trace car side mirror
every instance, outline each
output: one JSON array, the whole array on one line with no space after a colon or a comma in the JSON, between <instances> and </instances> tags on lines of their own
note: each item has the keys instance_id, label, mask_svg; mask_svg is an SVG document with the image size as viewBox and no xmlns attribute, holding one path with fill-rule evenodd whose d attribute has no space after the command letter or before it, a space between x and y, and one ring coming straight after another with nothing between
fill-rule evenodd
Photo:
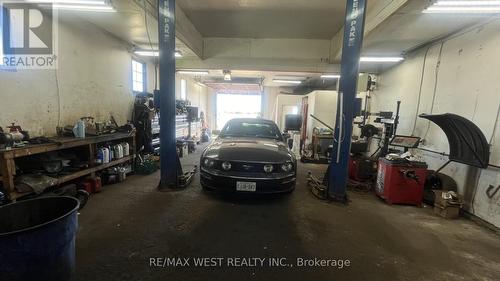
<instances>
[{"instance_id":1,"label":"car side mirror","mask_svg":"<svg viewBox=\"0 0 500 281\"><path fill-rule=\"evenodd\" d=\"M285 140L289 139L290 137L291 139L291 135L288 133L283 133L282 135Z\"/></svg>"}]
</instances>

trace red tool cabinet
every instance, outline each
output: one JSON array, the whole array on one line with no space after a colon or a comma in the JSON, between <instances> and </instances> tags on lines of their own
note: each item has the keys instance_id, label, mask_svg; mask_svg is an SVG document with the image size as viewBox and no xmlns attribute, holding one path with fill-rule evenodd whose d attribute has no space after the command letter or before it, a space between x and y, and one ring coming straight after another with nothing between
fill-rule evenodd
<instances>
[{"instance_id":1,"label":"red tool cabinet","mask_svg":"<svg viewBox=\"0 0 500 281\"><path fill-rule=\"evenodd\" d=\"M388 204L395 204L422 205L424 185L427 174L427 167L426 163L409 161L401 159L395 160L388 160L384 158L380 158L378 167L376 187L376 194L385 200Z\"/></svg>"}]
</instances>

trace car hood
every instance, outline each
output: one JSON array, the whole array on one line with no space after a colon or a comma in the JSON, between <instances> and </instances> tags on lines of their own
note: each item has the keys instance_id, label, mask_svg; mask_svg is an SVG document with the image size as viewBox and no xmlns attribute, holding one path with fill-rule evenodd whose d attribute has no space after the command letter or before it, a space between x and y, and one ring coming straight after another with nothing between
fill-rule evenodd
<instances>
[{"instance_id":1,"label":"car hood","mask_svg":"<svg viewBox=\"0 0 500 281\"><path fill-rule=\"evenodd\" d=\"M254 138L221 138L216 140L208 146L204 153L204 157L213 157L221 160L232 161L266 162L284 162L293 160L293 156L284 142L272 139Z\"/></svg>"}]
</instances>

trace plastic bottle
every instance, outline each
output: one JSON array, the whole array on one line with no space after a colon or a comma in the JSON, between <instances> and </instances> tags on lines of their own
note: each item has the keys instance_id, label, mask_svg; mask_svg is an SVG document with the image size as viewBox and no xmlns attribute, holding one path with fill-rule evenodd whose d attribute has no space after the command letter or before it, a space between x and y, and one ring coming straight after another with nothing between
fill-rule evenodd
<instances>
[{"instance_id":1,"label":"plastic bottle","mask_svg":"<svg viewBox=\"0 0 500 281\"><path fill-rule=\"evenodd\" d=\"M127 142L123 142L125 143L122 143L123 151L123 156L129 156L130 154L130 146Z\"/></svg>"},{"instance_id":2,"label":"plastic bottle","mask_svg":"<svg viewBox=\"0 0 500 281\"><path fill-rule=\"evenodd\" d=\"M103 154L103 163L109 163L110 161L110 156L109 149L105 147L102 148Z\"/></svg>"},{"instance_id":3,"label":"plastic bottle","mask_svg":"<svg viewBox=\"0 0 500 281\"><path fill-rule=\"evenodd\" d=\"M85 138L85 124L83 120L78 120L75 125L73 129L73 133L76 138Z\"/></svg>"},{"instance_id":4,"label":"plastic bottle","mask_svg":"<svg viewBox=\"0 0 500 281\"><path fill-rule=\"evenodd\" d=\"M118 159L123 158L123 146L122 148L121 144L116 144L115 146L114 144L113 151L114 149L113 153L115 158Z\"/></svg>"},{"instance_id":5,"label":"plastic bottle","mask_svg":"<svg viewBox=\"0 0 500 281\"><path fill-rule=\"evenodd\" d=\"M104 149L100 148L97 153L97 156L95 160L97 164L101 164L103 163L103 159L104 155L103 150Z\"/></svg>"},{"instance_id":6,"label":"plastic bottle","mask_svg":"<svg viewBox=\"0 0 500 281\"><path fill-rule=\"evenodd\" d=\"M109 151L109 160L110 162L114 160L115 159L114 150L113 152L113 147L110 145L108 145L107 148Z\"/></svg>"}]
</instances>

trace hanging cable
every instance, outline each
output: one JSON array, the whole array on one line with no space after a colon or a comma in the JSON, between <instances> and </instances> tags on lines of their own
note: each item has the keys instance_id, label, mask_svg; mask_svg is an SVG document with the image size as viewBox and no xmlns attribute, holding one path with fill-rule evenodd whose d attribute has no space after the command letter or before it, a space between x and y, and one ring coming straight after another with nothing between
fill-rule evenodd
<instances>
[{"instance_id":1,"label":"hanging cable","mask_svg":"<svg viewBox=\"0 0 500 281\"><path fill-rule=\"evenodd\" d=\"M147 35L151 51L154 53L155 51L153 47L153 46L150 34L147 16L146 0L143 0L143 4L144 18L146 30ZM155 71L154 84L155 90L158 90L158 83L157 79L158 73L158 60L155 55L153 58L154 63L154 67ZM159 54L159 49L158 52Z\"/></svg>"},{"instance_id":2,"label":"hanging cable","mask_svg":"<svg viewBox=\"0 0 500 281\"><path fill-rule=\"evenodd\" d=\"M54 71L55 75L56 89L58 105L58 114L57 127L60 127L61 117L61 107L60 90L59 86L58 73L56 68Z\"/></svg>"},{"instance_id":3,"label":"hanging cable","mask_svg":"<svg viewBox=\"0 0 500 281\"><path fill-rule=\"evenodd\" d=\"M432 114L434 108L438 82L439 72L441 65L442 54L445 41L441 42L440 49L436 66L435 73L435 77L433 95L431 105L430 114ZM430 127L431 121L428 121L426 132L423 138L425 140L428 134Z\"/></svg>"},{"instance_id":4,"label":"hanging cable","mask_svg":"<svg viewBox=\"0 0 500 281\"><path fill-rule=\"evenodd\" d=\"M414 121L413 127L411 135L413 136L415 132L418 116L420 108L420 104L422 92L426 64L427 58L429 51L432 47L433 46L429 46L426 51L424 56L421 74L418 97L417 102L417 106Z\"/></svg>"},{"instance_id":5,"label":"hanging cable","mask_svg":"<svg viewBox=\"0 0 500 281\"><path fill-rule=\"evenodd\" d=\"M498 107L497 111L496 118L493 129L492 134L490 138L489 144L492 145L494 140L495 134L496 136L496 131L498 123L498 119L500 118L500 101Z\"/></svg>"}]
</instances>

